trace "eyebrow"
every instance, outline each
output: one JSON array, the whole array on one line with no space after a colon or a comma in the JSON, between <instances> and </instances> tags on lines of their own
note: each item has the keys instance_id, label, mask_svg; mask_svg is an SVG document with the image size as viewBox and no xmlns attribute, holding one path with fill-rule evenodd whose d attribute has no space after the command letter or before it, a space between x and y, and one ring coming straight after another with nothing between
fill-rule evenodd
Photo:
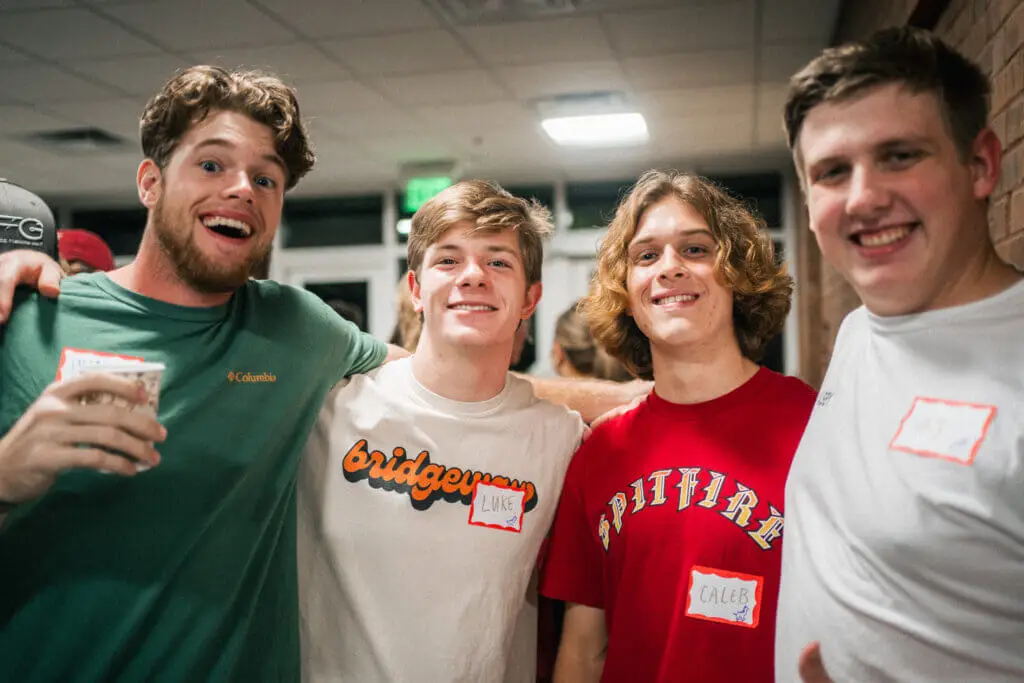
<instances>
[{"instance_id":1,"label":"eyebrow","mask_svg":"<svg viewBox=\"0 0 1024 683\"><path fill-rule=\"evenodd\" d=\"M690 237L698 235L704 235L714 240L714 236L709 229L703 228L698 228L684 231L678 234L679 237ZM640 246L648 244L656 240L654 237L646 237L641 239L632 241L629 245L630 249L636 246Z\"/></svg>"},{"instance_id":2,"label":"eyebrow","mask_svg":"<svg viewBox=\"0 0 1024 683\"><path fill-rule=\"evenodd\" d=\"M195 150L198 151L210 147L215 147L233 150L237 148L237 145L230 141L223 138L210 138L196 145ZM277 166L288 176L288 170L284 162L278 154L265 154L260 158Z\"/></svg>"},{"instance_id":3,"label":"eyebrow","mask_svg":"<svg viewBox=\"0 0 1024 683\"><path fill-rule=\"evenodd\" d=\"M515 250L502 245L492 245L485 248L490 253L497 253L508 254L518 259L520 254ZM450 252L460 252L464 249L456 245L450 244L442 244L437 246L437 251Z\"/></svg>"},{"instance_id":4,"label":"eyebrow","mask_svg":"<svg viewBox=\"0 0 1024 683\"><path fill-rule=\"evenodd\" d=\"M909 135L907 136L899 136L888 138L871 146L873 150L885 150L908 145L913 145L930 148L935 145L928 136L919 136ZM823 165L833 164L848 158L848 155L838 154L819 159L812 162L805 160L809 169Z\"/></svg>"}]
</instances>

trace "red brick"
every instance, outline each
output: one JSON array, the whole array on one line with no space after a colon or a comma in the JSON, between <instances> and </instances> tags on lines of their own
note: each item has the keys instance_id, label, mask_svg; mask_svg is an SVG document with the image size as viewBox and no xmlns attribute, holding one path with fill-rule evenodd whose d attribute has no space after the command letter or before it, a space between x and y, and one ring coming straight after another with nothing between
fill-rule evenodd
<instances>
[{"instance_id":1,"label":"red brick","mask_svg":"<svg viewBox=\"0 0 1024 683\"><path fill-rule=\"evenodd\" d=\"M1024 51L1012 57L1007 65L997 72L993 80L991 108L993 112L999 112L1008 104L1011 99L1024 90Z\"/></svg>"},{"instance_id":2,"label":"red brick","mask_svg":"<svg viewBox=\"0 0 1024 683\"><path fill-rule=\"evenodd\" d=\"M1024 188L1015 191L1012 196L1011 201L1009 223L1007 233L1014 234L1024 231Z\"/></svg>"},{"instance_id":3,"label":"red brick","mask_svg":"<svg viewBox=\"0 0 1024 683\"><path fill-rule=\"evenodd\" d=\"M1006 108L1005 113L1006 118L1005 123L1006 127L1005 132L1005 137L1000 137L1005 147L1009 147L1024 136L1024 93L1022 93Z\"/></svg>"},{"instance_id":4,"label":"red brick","mask_svg":"<svg viewBox=\"0 0 1024 683\"><path fill-rule=\"evenodd\" d=\"M974 23L966 36L960 46L960 50L965 56L974 61L979 62L988 37L987 35L985 22L982 20Z\"/></svg>"},{"instance_id":5,"label":"red brick","mask_svg":"<svg viewBox=\"0 0 1024 683\"><path fill-rule=\"evenodd\" d=\"M1004 197L992 203L989 207L988 215L989 227L989 233L993 242L997 242L1005 238L1008 233L1009 197Z\"/></svg>"},{"instance_id":6,"label":"red brick","mask_svg":"<svg viewBox=\"0 0 1024 683\"><path fill-rule=\"evenodd\" d=\"M1007 137L1007 113L1005 110L991 118L989 125L996 134L1005 149L1008 146Z\"/></svg>"},{"instance_id":7,"label":"red brick","mask_svg":"<svg viewBox=\"0 0 1024 683\"><path fill-rule=\"evenodd\" d=\"M1000 257L1005 261L1012 264L1018 268L1024 269L1024 232L1017 232L1008 238L996 244L996 250Z\"/></svg>"},{"instance_id":8,"label":"red brick","mask_svg":"<svg viewBox=\"0 0 1024 683\"><path fill-rule=\"evenodd\" d=\"M1004 155L1001 170L1001 176L997 187L993 194L993 199L997 199L1022 185L1022 173L1024 173L1024 144L1019 143L1008 148Z\"/></svg>"}]
</instances>

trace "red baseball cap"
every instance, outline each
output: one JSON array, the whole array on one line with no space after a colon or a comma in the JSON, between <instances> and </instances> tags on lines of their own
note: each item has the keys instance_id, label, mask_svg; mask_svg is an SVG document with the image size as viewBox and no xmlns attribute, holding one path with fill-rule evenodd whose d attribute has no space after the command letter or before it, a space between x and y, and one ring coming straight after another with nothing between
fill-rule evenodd
<instances>
[{"instance_id":1,"label":"red baseball cap","mask_svg":"<svg viewBox=\"0 0 1024 683\"><path fill-rule=\"evenodd\" d=\"M64 229L58 231L58 249L60 256L69 262L74 261L81 261L97 271L109 271L115 268L114 257L111 250L101 237L90 231L79 229Z\"/></svg>"}]
</instances>

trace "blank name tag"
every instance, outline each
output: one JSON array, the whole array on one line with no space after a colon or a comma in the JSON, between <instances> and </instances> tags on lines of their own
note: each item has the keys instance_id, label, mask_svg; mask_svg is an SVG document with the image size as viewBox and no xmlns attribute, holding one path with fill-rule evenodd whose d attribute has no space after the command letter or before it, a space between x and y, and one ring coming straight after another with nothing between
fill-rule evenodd
<instances>
[{"instance_id":1,"label":"blank name tag","mask_svg":"<svg viewBox=\"0 0 1024 683\"><path fill-rule=\"evenodd\" d=\"M525 491L499 485L477 482L474 486L470 509L469 524L474 525L517 532L521 532L525 507Z\"/></svg>"},{"instance_id":2,"label":"blank name tag","mask_svg":"<svg viewBox=\"0 0 1024 683\"><path fill-rule=\"evenodd\" d=\"M759 616L764 579L760 576L739 573L699 566L694 566L691 571L685 615L689 617L749 628L756 628L759 622Z\"/></svg>"},{"instance_id":3,"label":"blank name tag","mask_svg":"<svg viewBox=\"0 0 1024 683\"><path fill-rule=\"evenodd\" d=\"M957 402L918 397L914 401L890 444L890 448L921 455L949 460L964 464L972 464L996 413L996 406Z\"/></svg>"}]
</instances>

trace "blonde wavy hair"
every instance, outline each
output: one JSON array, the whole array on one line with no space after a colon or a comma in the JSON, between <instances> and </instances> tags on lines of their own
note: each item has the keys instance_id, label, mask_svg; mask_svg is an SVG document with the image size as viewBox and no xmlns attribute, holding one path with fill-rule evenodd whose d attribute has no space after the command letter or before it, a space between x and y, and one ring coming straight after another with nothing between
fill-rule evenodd
<instances>
[{"instance_id":1,"label":"blonde wavy hair","mask_svg":"<svg viewBox=\"0 0 1024 683\"><path fill-rule=\"evenodd\" d=\"M742 354L756 363L761 359L769 341L781 331L791 304L793 281L777 258L763 220L754 216L744 205L708 180L692 174L654 170L642 175L619 205L599 248L598 265L590 295L583 300L582 308L595 338L613 356L617 358L635 375L644 379L654 379L650 342L627 312L629 306L626 285L629 264L628 247L646 210L666 198L673 197L692 207L704 218L717 244L714 267L716 278L733 292L733 320L736 337Z\"/></svg>"}]
</instances>

